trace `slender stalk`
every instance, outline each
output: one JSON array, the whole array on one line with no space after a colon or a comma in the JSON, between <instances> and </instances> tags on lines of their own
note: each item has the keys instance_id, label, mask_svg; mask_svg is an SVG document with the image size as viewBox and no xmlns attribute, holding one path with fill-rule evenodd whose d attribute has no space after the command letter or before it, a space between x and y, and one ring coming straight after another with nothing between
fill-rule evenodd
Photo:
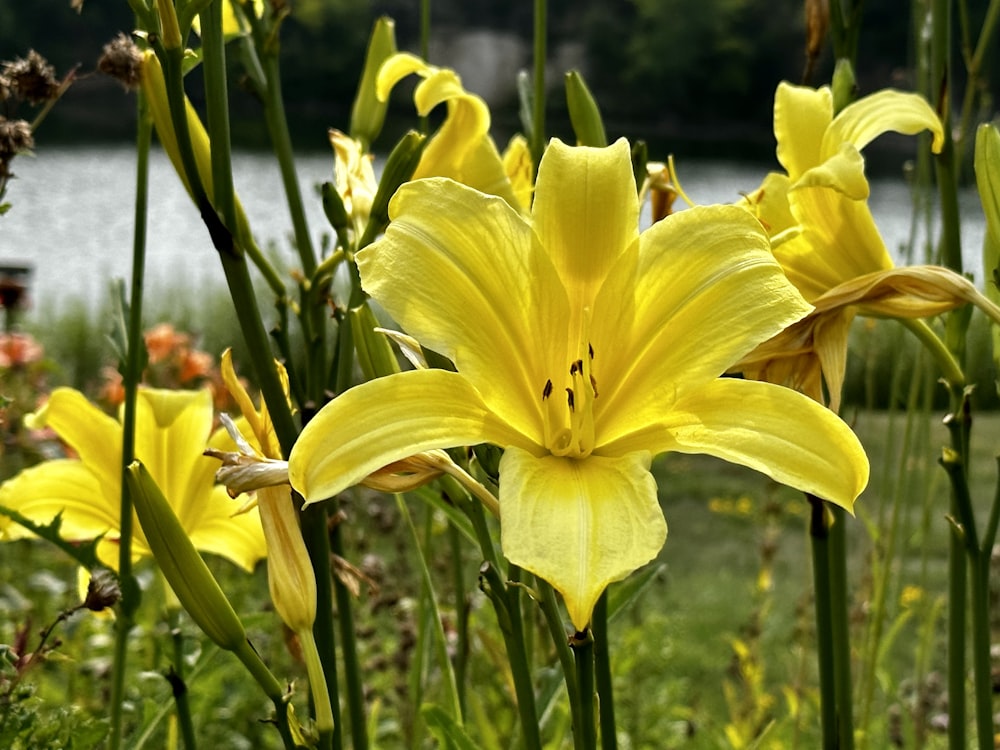
<instances>
[{"instance_id":1,"label":"slender stalk","mask_svg":"<svg viewBox=\"0 0 1000 750\"><path fill-rule=\"evenodd\" d=\"M196 741L184 673L183 634L175 621L171 627L171 637L173 648L173 664L166 678L170 684L175 704L179 727L184 746L188 750L196 750ZM175 616L179 610L173 610Z\"/></svg>"},{"instance_id":2,"label":"slender stalk","mask_svg":"<svg viewBox=\"0 0 1000 750\"><path fill-rule=\"evenodd\" d=\"M570 642L575 658L577 681L577 688L580 704L580 723L573 726L574 735L579 734L582 739L582 750L597 750L596 726L594 713L595 691L594 683L595 675L594 646L593 636L589 629L585 632L575 634Z\"/></svg>"},{"instance_id":3,"label":"slender stalk","mask_svg":"<svg viewBox=\"0 0 1000 750\"><path fill-rule=\"evenodd\" d=\"M547 0L534 0L534 42L533 53L534 57L533 100L531 141L530 148L536 173L545 146L546 61L547 55Z\"/></svg>"},{"instance_id":4,"label":"slender stalk","mask_svg":"<svg viewBox=\"0 0 1000 750\"><path fill-rule=\"evenodd\" d=\"M468 623L469 619L469 609L463 570L464 566L461 533L455 525L449 524L448 531L452 572L452 582L454 590L454 601L456 624L456 641L454 668L456 687L461 715L465 717L466 707L466 671L470 648Z\"/></svg>"},{"instance_id":5,"label":"slender stalk","mask_svg":"<svg viewBox=\"0 0 1000 750\"><path fill-rule=\"evenodd\" d=\"M607 591L605 590L597 601L592 615L591 630L594 642L594 652L596 685L599 702L599 715L601 746L602 750L617 750L616 726L613 695L613 689L608 636L607 607Z\"/></svg>"},{"instance_id":6,"label":"slender stalk","mask_svg":"<svg viewBox=\"0 0 1000 750\"><path fill-rule=\"evenodd\" d=\"M821 499L807 495L811 510L809 531L812 550L819 681L822 746L823 750L832 750L838 746L837 696L835 670L835 649L832 622L830 579L829 528L825 505Z\"/></svg>"},{"instance_id":7,"label":"slender stalk","mask_svg":"<svg viewBox=\"0 0 1000 750\"><path fill-rule=\"evenodd\" d=\"M847 514L842 508L833 505L829 509L834 519L829 531L831 623L834 654L834 673L838 730L838 749L843 750L852 750L854 743L852 677L851 670L850 621L848 607L846 537Z\"/></svg>"},{"instance_id":8,"label":"slender stalk","mask_svg":"<svg viewBox=\"0 0 1000 750\"><path fill-rule=\"evenodd\" d=\"M137 108L138 114L136 156L136 195L134 212L133 253L131 281L131 302L129 306L128 343L123 379L125 394L123 421L122 474L135 458L134 452L137 387L142 375L142 318L148 203L149 154L153 127L144 95L139 92ZM140 592L132 571L131 543L133 530L133 512L127 484L123 479L122 483L119 523L120 530L118 571L122 592L121 606L115 621L115 637L111 691L109 747L116 750L121 746L128 645L128 636L134 625L134 615L139 603Z\"/></svg>"},{"instance_id":9,"label":"slender stalk","mask_svg":"<svg viewBox=\"0 0 1000 750\"><path fill-rule=\"evenodd\" d=\"M302 511L300 526L316 579L316 607L317 615L313 627L314 638L327 685L331 706L339 720L339 684L336 663L336 640L333 622L333 586L330 573L331 548L328 527L328 512L325 503L318 503L309 506ZM336 719L332 737L332 750L341 750L343 743L342 722Z\"/></svg>"},{"instance_id":10,"label":"slender stalk","mask_svg":"<svg viewBox=\"0 0 1000 750\"><path fill-rule=\"evenodd\" d=\"M550 584L541 579L537 579L536 588L540 596L540 605L551 635L564 676L569 700L572 724L578 727L581 723L580 695L579 695L574 657L569 644L568 635L561 618L555 593ZM574 750L582 750L584 741L581 733L574 731Z\"/></svg>"},{"instance_id":11,"label":"slender stalk","mask_svg":"<svg viewBox=\"0 0 1000 750\"><path fill-rule=\"evenodd\" d=\"M523 739L526 750L540 750L541 746L534 689L531 673L521 610L521 599L522 589L519 584L521 571L516 565L509 565L508 570L509 583L505 586L506 600L512 634L506 644L518 700L518 710L521 718Z\"/></svg>"}]
</instances>

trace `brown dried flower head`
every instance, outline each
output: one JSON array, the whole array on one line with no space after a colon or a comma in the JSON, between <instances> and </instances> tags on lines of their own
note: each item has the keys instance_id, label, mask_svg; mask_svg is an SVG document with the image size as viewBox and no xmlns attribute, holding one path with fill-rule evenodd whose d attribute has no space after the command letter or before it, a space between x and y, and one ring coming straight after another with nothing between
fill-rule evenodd
<instances>
[{"instance_id":1,"label":"brown dried flower head","mask_svg":"<svg viewBox=\"0 0 1000 750\"><path fill-rule=\"evenodd\" d=\"M31 125L25 120L9 120L0 114L0 162L8 162L14 155L33 148L35 144L35 140L31 133Z\"/></svg>"},{"instance_id":2,"label":"brown dried flower head","mask_svg":"<svg viewBox=\"0 0 1000 750\"><path fill-rule=\"evenodd\" d=\"M117 37L104 46L102 55L98 62L98 70L118 80L128 92L139 87L142 61L142 53L129 36L121 32Z\"/></svg>"},{"instance_id":3,"label":"brown dried flower head","mask_svg":"<svg viewBox=\"0 0 1000 750\"><path fill-rule=\"evenodd\" d=\"M92 611L99 612L115 605L121 599L121 592L118 580L114 573L104 568L99 568L94 570L89 581L86 595L83 605Z\"/></svg>"},{"instance_id":4,"label":"brown dried flower head","mask_svg":"<svg viewBox=\"0 0 1000 750\"><path fill-rule=\"evenodd\" d=\"M33 104L39 104L57 97L59 92L59 84L56 78L54 69L45 58L34 50L30 50L27 57L4 63L2 75L6 80L11 91L21 99Z\"/></svg>"}]
</instances>

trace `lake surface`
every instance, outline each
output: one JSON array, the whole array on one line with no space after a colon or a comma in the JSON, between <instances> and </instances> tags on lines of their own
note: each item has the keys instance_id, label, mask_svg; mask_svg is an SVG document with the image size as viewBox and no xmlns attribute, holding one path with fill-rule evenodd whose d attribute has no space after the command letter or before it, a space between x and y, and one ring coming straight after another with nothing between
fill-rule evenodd
<instances>
[{"instance_id":1,"label":"lake surface","mask_svg":"<svg viewBox=\"0 0 1000 750\"><path fill-rule=\"evenodd\" d=\"M34 266L30 294L34 310L62 310L71 300L80 300L93 309L107 300L110 278L130 279L135 171L133 148L126 146L63 149L42 147L35 158L20 156L12 164L18 178L9 182L7 198L14 206L0 221L0 264L25 260ZM185 294L190 300L204 294L225 294L225 283L218 258L200 218L162 151L154 150L151 158L150 199L147 258L147 298L154 301L167 294ZM268 153L234 153L234 180L260 246L271 244L280 264L289 269L297 266L290 238L292 232L276 162ZM699 203L734 202L742 191L755 190L769 167L721 162L680 162L678 167L685 192ZM909 189L902 180L873 180L870 205L891 252L908 243L913 205ZM304 156L298 160L299 177L314 241L330 233L315 187L332 178L332 156L321 153ZM962 191L963 239L966 268L982 279L980 256L984 231L982 213L974 189ZM925 232L917 236L919 248L926 240Z\"/></svg>"}]
</instances>

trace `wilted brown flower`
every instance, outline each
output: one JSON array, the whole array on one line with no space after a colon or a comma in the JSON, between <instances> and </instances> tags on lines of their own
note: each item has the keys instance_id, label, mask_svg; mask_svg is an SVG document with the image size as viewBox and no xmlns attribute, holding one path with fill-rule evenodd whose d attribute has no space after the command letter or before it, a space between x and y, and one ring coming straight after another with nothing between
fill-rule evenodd
<instances>
[{"instance_id":1,"label":"wilted brown flower","mask_svg":"<svg viewBox=\"0 0 1000 750\"><path fill-rule=\"evenodd\" d=\"M137 89L139 85L142 60L142 53L127 34L121 33L114 39L105 45L101 56L98 62L98 70L118 80L124 87L128 91Z\"/></svg>"},{"instance_id":2,"label":"wilted brown flower","mask_svg":"<svg viewBox=\"0 0 1000 750\"><path fill-rule=\"evenodd\" d=\"M16 154L33 148L34 142L30 124L24 120L10 120L0 115L0 161Z\"/></svg>"},{"instance_id":3,"label":"wilted brown flower","mask_svg":"<svg viewBox=\"0 0 1000 750\"><path fill-rule=\"evenodd\" d=\"M12 92L21 99L33 104L39 104L55 98L59 95L59 84L56 78L54 69L45 58L34 50L30 50L27 57L5 62L2 74Z\"/></svg>"},{"instance_id":4,"label":"wilted brown flower","mask_svg":"<svg viewBox=\"0 0 1000 750\"><path fill-rule=\"evenodd\" d=\"M99 612L115 605L121 599L121 591L118 580L113 572L105 568L99 568L94 570L89 581L83 606L95 612Z\"/></svg>"}]
</instances>

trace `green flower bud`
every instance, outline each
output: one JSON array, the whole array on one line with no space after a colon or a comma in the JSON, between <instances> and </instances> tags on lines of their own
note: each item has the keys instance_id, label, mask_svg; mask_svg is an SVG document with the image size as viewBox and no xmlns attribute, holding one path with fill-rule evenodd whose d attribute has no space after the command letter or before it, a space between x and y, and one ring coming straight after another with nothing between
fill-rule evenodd
<instances>
[{"instance_id":1,"label":"green flower bud","mask_svg":"<svg viewBox=\"0 0 1000 750\"><path fill-rule=\"evenodd\" d=\"M362 304L349 310L349 318L360 367L368 380L399 372L400 367L390 343L385 335L375 330L379 324L367 303Z\"/></svg>"},{"instance_id":2,"label":"green flower bud","mask_svg":"<svg viewBox=\"0 0 1000 750\"><path fill-rule=\"evenodd\" d=\"M397 52L394 30L394 22L385 16L376 20L369 41L363 72L352 108L350 134L368 149L381 132L386 114L387 102L379 100L376 94L376 80L378 72L384 62Z\"/></svg>"},{"instance_id":3,"label":"green flower bud","mask_svg":"<svg viewBox=\"0 0 1000 750\"><path fill-rule=\"evenodd\" d=\"M400 140L387 159L371 209L369 221L359 245L359 249L371 243L384 229L389 224L388 207L389 201L400 185L410 180L419 163L427 141L426 136L415 131L410 131Z\"/></svg>"},{"instance_id":4,"label":"green flower bud","mask_svg":"<svg viewBox=\"0 0 1000 750\"><path fill-rule=\"evenodd\" d=\"M565 74L565 83L566 95L570 119L577 138L578 145L594 147L604 147L608 145L606 133L598 106L579 71L573 70Z\"/></svg>"},{"instance_id":5,"label":"green flower bud","mask_svg":"<svg viewBox=\"0 0 1000 750\"><path fill-rule=\"evenodd\" d=\"M994 125L984 124L977 129L974 166L978 191L986 222L986 230L983 246L983 266L986 273L991 275L992 283L984 284L984 291L988 299L1000 305L1000 132ZM1000 329L992 325L991 332L994 361L1000 361Z\"/></svg>"},{"instance_id":6,"label":"green flower bud","mask_svg":"<svg viewBox=\"0 0 1000 750\"><path fill-rule=\"evenodd\" d=\"M126 474L127 485L143 532L150 548L164 576L182 605L197 625L218 645L225 650L238 651L245 647L247 640L243 625L222 590L197 551L155 481L142 464L136 461L130 465Z\"/></svg>"}]
</instances>

